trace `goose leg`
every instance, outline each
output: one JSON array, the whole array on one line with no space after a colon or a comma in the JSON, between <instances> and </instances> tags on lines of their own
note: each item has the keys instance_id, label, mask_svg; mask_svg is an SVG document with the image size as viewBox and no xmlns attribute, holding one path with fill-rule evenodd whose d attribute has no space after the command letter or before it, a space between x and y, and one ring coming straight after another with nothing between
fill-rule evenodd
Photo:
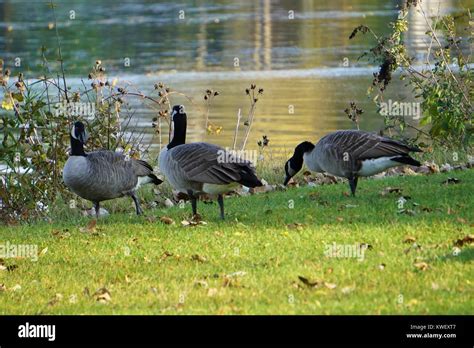
<instances>
[{"instance_id":1,"label":"goose leg","mask_svg":"<svg viewBox=\"0 0 474 348\"><path fill-rule=\"evenodd\" d=\"M130 194L135 204L136 209L136 213L137 215L141 215L143 212L140 206L139 201L137 197L135 192L134 192Z\"/></svg>"},{"instance_id":2,"label":"goose leg","mask_svg":"<svg viewBox=\"0 0 474 348\"><path fill-rule=\"evenodd\" d=\"M93 203L94 205L96 217L97 219L99 218L100 210L100 202L95 202Z\"/></svg>"},{"instance_id":3,"label":"goose leg","mask_svg":"<svg viewBox=\"0 0 474 348\"><path fill-rule=\"evenodd\" d=\"M220 209L220 216L223 221L225 219L224 214L224 202L222 194L219 194L218 197L218 202Z\"/></svg>"},{"instance_id":4,"label":"goose leg","mask_svg":"<svg viewBox=\"0 0 474 348\"><path fill-rule=\"evenodd\" d=\"M196 215L197 215L197 200L193 193L193 191L189 190L188 189L188 194L191 200L193 216Z\"/></svg>"},{"instance_id":5,"label":"goose leg","mask_svg":"<svg viewBox=\"0 0 474 348\"><path fill-rule=\"evenodd\" d=\"M357 188L358 178L357 176L354 176L349 178L349 183L351 191L353 196L355 196L356 188Z\"/></svg>"}]
</instances>

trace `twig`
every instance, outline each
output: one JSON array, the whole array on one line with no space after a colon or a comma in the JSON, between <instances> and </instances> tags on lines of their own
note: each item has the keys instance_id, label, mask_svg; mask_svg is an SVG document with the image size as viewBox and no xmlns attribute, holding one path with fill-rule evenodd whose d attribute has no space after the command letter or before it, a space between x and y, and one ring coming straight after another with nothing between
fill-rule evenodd
<instances>
[{"instance_id":1,"label":"twig","mask_svg":"<svg viewBox=\"0 0 474 348\"><path fill-rule=\"evenodd\" d=\"M239 126L240 125L241 115L241 110L240 108L238 109L237 122L234 134L233 143L233 150L235 150L236 146L237 139Z\"/></svg>"}]
</instances>

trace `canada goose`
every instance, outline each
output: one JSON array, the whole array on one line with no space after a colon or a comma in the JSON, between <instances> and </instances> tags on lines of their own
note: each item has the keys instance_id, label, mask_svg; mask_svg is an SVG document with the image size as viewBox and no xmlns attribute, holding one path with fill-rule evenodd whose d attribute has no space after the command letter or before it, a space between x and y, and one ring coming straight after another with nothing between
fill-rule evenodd
<instances>
[{"instance_id":1,"label":"canada goose","mask_svg":"<svg viewBox=\"0 0 474 348\"><path fill-rule=\"evenodd\" d=\"M63 178L64 182L69 189L79 196L85 199L93 202L97 218L99 217L100 202L120 197L127 195L131 197L135 203L137 216L142 213L136 193L137 188L142 184L153 183L157 186L163 182L153 174L153 168L146 162L141 160L129 159L123 155L109 150L103 150L86 153L84 151L84 145L88 139L88 135L82 122L76 121L73 126L70 134L71 146L71 152L63 170Z\"/></svg>"},{"instance_id":2,"label":"canada goose","mask_svg":"<svg viewBox=\"0 0 474 348\"><path fill-rule=\"evenodd\" d=\"M354 130L340 130L326 135L315 145L307 141L301 143L296 147L293 155L285 164L286 179L284 185L303 167L303 160L311 171L320 172L327 172L333 175L348 178L352 195L355 195L358 177L364 177L371 176L392 167L406 164L420 166L419 162L409 156L409 152L422 152L419 148L407 145L395 140L364 131Z\"/></svg>"},{"instance_id":3,"label":"canada goose","mask_svg":"<svg viewBox=\"0 0 474 348\"><path fill-rule=\"evenodd\" d=\"M256 177L254 168L250 162L237 157L218 146L208 143L200 142L185 144L187 121L187 117L183 106L177 105L173 107L171 118L171 125L173 129L172 141L160 152L159 161L161 171L175 189L188 194L191 200L193 214L197 215L197 195L204 193L217 196L220 209L220 217L224 220L224 204L222 194L230 191L240 184L250 187L262 186L261 181Z\"/></svg>"}]
</instances>

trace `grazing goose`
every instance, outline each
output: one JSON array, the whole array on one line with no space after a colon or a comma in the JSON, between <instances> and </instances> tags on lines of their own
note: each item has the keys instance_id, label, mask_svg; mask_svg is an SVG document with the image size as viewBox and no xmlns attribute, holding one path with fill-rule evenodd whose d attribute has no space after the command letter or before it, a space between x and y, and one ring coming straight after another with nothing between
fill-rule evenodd
<instances>
[{"instance_id":1,"label":"grazing goose","mask_svg":"<svg viewBox=\"0 0 474 348\"><path fill-rule=\"evenodd\" d=\"M93 202L97 218L99 217L100 202L120 197L127 195L131 197L135 203L137 216L142 213L136 193L137 188L142 184L151 183L158 185L163 182L153 174L153 168L145 161L132 159L128 159L123 155L112 151L104 150L87 153L84 152L84 145L88 139L88 135L82 122L79 121L74 123L70 134L71 144L71 154L67 161L63 170L63 179L66 186L79 196L85 199Z\"/></svg>"},{"instance_id":2,"label":"grazing goose","mask_svg":"<svg viewBox=\"0 0 474 348\"><path fill-rule=\"evenodd\" d=\"M183 106L178 105L173 107L171 116L173 132L172 140L160 153L159 162L161 171L175 189L188 194L191 200L193 214L197 215L197 195L204 193L217 196L220 209L220 216L224 220L224 204L222 194L231 191L240 184L250 187L262 186L261 181L256 177L254 168L251 163L235 156L218 146L212 144L201 142L185 144L187 121L187 117Z\"/></svg>"},{"instance_id":3,"label":"grazing goose","mask_svg":"<svg viewBox=\"0 0 474 348\"><path fill-rule=\"evenodd\" d=\"M284 185L301 170L304 161L311 171L320 172L327 172L333 175L348 178L352 195L355 195L358 177L364 177L371 176L392 167L406 164L420 166L419 162L409 156L409 152L422 152L419 148L410 146L395 140L364 131L354 130L341 130L326 135L315 145L307 141L301 143L296 147L293 155L285 164L286 179Z\"/></svg>"}]
</instances>

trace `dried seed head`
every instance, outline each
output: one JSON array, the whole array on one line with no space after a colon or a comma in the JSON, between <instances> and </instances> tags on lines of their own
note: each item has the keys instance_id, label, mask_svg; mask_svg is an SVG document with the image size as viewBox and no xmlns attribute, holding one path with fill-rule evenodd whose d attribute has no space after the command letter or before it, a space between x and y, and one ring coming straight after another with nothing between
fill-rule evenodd
<instances>
[{"instance_id":1,"label":"dried seed head","mask_svg":"<svg viewBox=\"0 0 474 348\"><path fill-rule=\"evenodd\" d=\"M204 95L204 100L208 100L208 95Z\"/></svg>"},{"instance_id":2,"label":"dried seed head","mask_svg":"<svg viewBox=\"0 0 474 348\"><path fill-rule=\"evenodd\" d=\"M90 72L88 75L88 79L93 79L93 76Z\"/></svg>"},{"instance_id":3,"label":"dried seed head","mask_svg":"<svg viewBox=\"0 0 474 348\"><path fill-rule=\"evenodd\" d=\"M252 90L256 88L256 85L255 84L251 84L251 88Z\"/></svg>"},{"instance_id":4,"label":"dried seed head","mask_svg":"<svg viewBox=\"0 0 474 348\"><path fill-rule=\"evenodd\" d=\"M219 92L215 91L214 94L214 96L218 96L219 94Z\"/></svg>"},{"instance_id":5,"label":"dried seed head","mask_svg":"<svg viewBox=\"0 0 474 348\"><path fill-rule=\"evenodd\" d=\"M250 94L250 90L247 88L245 91L248 96Z\"/></svg>"}]
</instances>

